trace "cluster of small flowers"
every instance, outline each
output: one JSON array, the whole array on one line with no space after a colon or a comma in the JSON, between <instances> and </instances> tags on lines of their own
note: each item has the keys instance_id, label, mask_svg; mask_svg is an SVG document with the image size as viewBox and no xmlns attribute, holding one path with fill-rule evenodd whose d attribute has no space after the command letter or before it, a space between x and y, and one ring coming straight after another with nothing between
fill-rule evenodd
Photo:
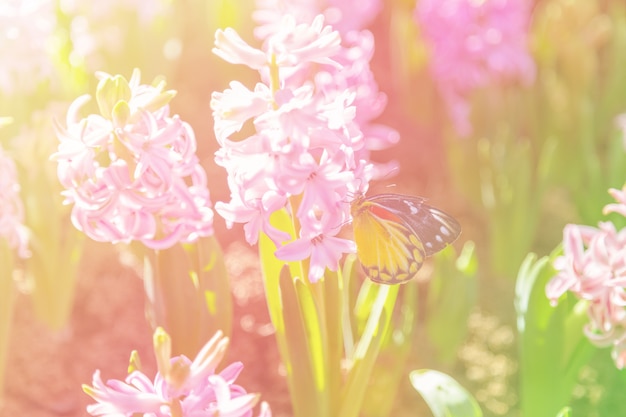
<instances>
[{"instance_id":1,"label":"cluster of small flowers","mask_svg":"<svg viewBox=\"0 0 626 417\"><path fill-rule=\"evenodd\" d=\"M378 0L353 1L333 0L326 1L316 0L299 1L295 0L257 0L257 9L252 15L259 25L255 30L256 37L263 40L281 31L282 17L286 14L293 15L297 24L309 24L320 14L324 16L324 21L341 34L341 47L331 58L339 64L313 68L308 74L305 66L300 66L298 72L301 82L307 75L314 80L316 90L325 95L327 100L332 100L336 96L347 91L354 93L354 99L351 104L354 108L355 113L353 122L357 125L363 135L364 146L356 151L358 159L370 160L370 151L386 149L398 142L400 138L398 132L389 126L372 122L381 115L387 104L387 96L379 90L376 80L370 68L370 62L374 53L375 41L372 33L364 29L376 16L382 8L382 2ZM373 179L385 177L397 171L398 167L394 160L385 164L374 163Z\"/></svg>"},{"instance_id":2,"label":"cluster of small flowers","mask_svg":"<svg viewBox=\"0 0 626 417\"><path fill-rule=\"evenodd\" d=\"M40 80L47 79L53 74L54 68L51 56L52 41L56 23L56 15L55 2L51 0L32 0L28 1L16 0L5 0L0 3L0 93L10 94L30 92L35 88Z\"/></svg>"},{"instance_id":3,"label":"cluster of small flowers","mask_svg":"<svg viewBox=\"0 0 626 417\"><path fill-rule=\"evenodd\" d=\"M256 9L252 16L259 25L255 30L255 35L264 40L268 35L279 31L282 17L286 15L292 15L300 23L310 23L319 13L324 16L325 22L344 35L352 31L359 31L368 26L380 12L383 4L381 0L256 0Z\"/></svg>"},{"instance_id":4,"label":"cluster of small flowers","mask_svg":"<svg viewBox=\"0 0 626 417\"><path fill-rule=\"evenodd\" d=\"M97 97L100 114L91 114L81 120L76 112L91 98L87 95L81 96L71 104L67 117L67 129L57 126L57 135L60 141L58 152L52 156L58 163L58 177L64 188L65 203L74 204L71 217L74 225L94 240L116 243L137 240L153 249L165 249L179 242L191 242L202 236L213 235L213 219L206 175L196 156L196 141L192 128L177 116L170 117L168 103L176 92L164 90L164 81L155 86L139 84L140 72L135 70L129 82L122 77L100 73Z\"/></svg>"},{"instance_id":5,"label":"cluster of small flowers","mask_svg":"<svg viewBox=\"0 0 626 417\"><path fill-rule=\"evenodd\" d=\"M373 38L366 32L351 32L344 47L339 32L324 24L324 16L318 15L308 22L300 22L292 15L285 15L278 24L271 24L267 18L261 32L264 37L262 50L246 44L233 29L217 30L215 53L230 63L243 64L259 71L263 80L251 91L238 82L231 82L229 90L213 94L211 104L215 121L215 133L221 148L216 155L216 162L227 169L231 198L229 203L216 203L216 210L229 223L243 223L247 241L254 245L260 232L267 234L278 248L276 258L287 261L299 261L310 257L309 280L315 282L323 276L325 268L335 271L342 254L356 251L354 242L336 236L340 229L349 219L349 201L356 195L365 191L370 180L386 168L377 169L369 162L369 151L389 146L398 140L398 133L387 127L370 123L384 108L387 98L379 92L369 69L369 62L373 48ZM282 246L293 237L269 223L271 214L284 208L290 208L300 232L294 241ZM256 132L243 140L231 140L231 136L251 121Z\"/></svg>"},{"instance_id":6,"label":"cluster of small flowers","mask_svg":"<svg viewBox=\"0 0 626 417\"><path fill-rule=\"evenodd\" d=\"M259 394L248 394L243 387L233 384L244 367L239 361L231 364L218 373L214 371L226 352L228 340L219 332L204 346L193 361L182 355L171 358L171 340L161 327L154 332L154 349L157 361L158 371L153 381L139 369L139 360L135 352L132 357L128 375L124 381L114 380L102 381L99 370L96 370L93 376L92 386L83 385L83 390L98 403L87 406L87 412L93 416L122 417L142 416L147 417L223 416L238 417L251 417L253 408L259 400ZM259 417L271 417L271 412L267 403L262 402Z\"/></svg>"},{"instance_id":7,"label":"cluster of small flowers","mask_svg":"<svg viewBox=\"0 0 626 417\"><path fill-rule=\"evenodd\" d=\"M526 0L418 0L414 16L431 53L431 71L439 89L440 93L447 105L456 130L463 137L471 134L469 95L473 90L504 82L520 81L527 85L534 82L536 70L534 61L528 50L528 38L531 2Z\"/></svg>"},{"instance_id":8,"label":"cluster of small flowers","mask_svg":"<svg viewBox=\"0 0 626 417\"><path fill-rule=\"evenodd\" d=\"M598 346L612 346L612 356L618 369L626 367L626 228L617 231L612 222L601 222L598 228L587 226L570 224L565 227L563 244L564 254L555 260L554 266L559 272L546 286L546 293L552 304L556 304L560 296L567 291L572 291L578 298L589 301L588 313L590 320L584 331L591 342ZM604 207L604 215L613 212L626 216L626 185L622 190L612 189L608 191L618 202Z\"/></svg>"},{"instance_id":9,"label":"cluster of small flowers","mask_svg":"<svg viewBox=\"0 0 626 417\"><path fill-rule=\"evenodd\" d=\"M0 146L0 238L5 239L8 243L9 247L16 250L19 257L25 258L30 255L28 248L28 230L23 223L24 219L24 208L19 194L20 188L17 178L17 173L14 161L6 153Z\"/></svg>"}]
</instances>

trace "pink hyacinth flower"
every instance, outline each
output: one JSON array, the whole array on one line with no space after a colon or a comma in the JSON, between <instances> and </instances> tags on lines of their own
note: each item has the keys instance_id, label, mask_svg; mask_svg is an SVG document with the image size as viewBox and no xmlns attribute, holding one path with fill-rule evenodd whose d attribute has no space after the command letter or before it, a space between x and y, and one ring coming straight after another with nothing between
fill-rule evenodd
<instances>
[{"instance_id":1,"label":"pink hyacinth flower","mask_svg":"<svg viewBox=\"0 0 626 417\"><path fill-rule=\"evenodd\" d=\"M587 226L567 225L564 230L563 255L555 260L554 266L558 273L546 286L546 293L552 304L556 304L561 295L568 291L572 292L576 297L589 302L588 313L590 321L583 331L591 342L598 346L612 346L612 355L617 366L621 369L626 363L626 289L626 228L618 231L611 222L601 222L598 228ZM605 207L604 212L616 212L624 215L624 192L611 189L611 194L618 200L618 204L610 204Z\"/></svg>"},{"instance_id":2,"label":"pink hyacinth flower","mask_svg":"<svg viewBox=\"0 0 626 417\"><path fill-rule=\"evenodd\" d=\"M383 4L382 0L274 0L256 0L256 9L252 16L259 25L255 30L255 35L263 39L272 33L276 33L279 29L282 16L289 14L295 17L298 22L310 22L318 15L323 15L326 22L343 35L351 31L359 31L368 26L381 11Z\"/></svg>"},{"instance_id":3,"label":"pink hyacinth flower","mask_svg":"<svg viewBox=\"0 0 626 417\"><path fill-rule=\"evenodd\" d=\"M216 210L230 224L243 222L248 243L256 243L260 232L265 233L277 247L276 258L286 261L310 260L308 278L312 283L322 278L326 269L335 271L343 254L355 252L354 242L337 237L339 228L350 221L350 202L355 195L365 192L372 177L385 175L396 168L394 163L375 166L370 160L370 152L386 148L400 140L396 130L374 122L386 106L386 96L379 91L369 67L374 45L372 34L365 31L348 30L342 35L327 23L333 7L337 17L340 6L331 1L323 12L319 3L287 0L259 1L255 18L261 24L255 34L264 41L260 49L249 45L233 29L217 30L214 53L231 63L246 65L259 71L261 80L252 91L238 82L231 82L229 90L211 95L215 134L221 147L216 154L216 162L227 170L232 201L216 203ZM272 214L285 209L297 227L294 236L271 225ZM254 134L243 139L239 133L246 125L254 128ZM362 3L373 5L369 13L375 14L375 1Z\"/></svg>"},{"instance_id":4,"label":"pink hyacinth flower","mask_svg":"<svg viewBox=\"0 0 626 417\"><path fill-rule=\"evenodd\" d=\"M140 415L146 417L199 417L204 416L251 417L253 408L259 400L259 394L248 394L244 388L233 383L244 368L240 362L232 363L218 373L216 367L224 356L228 340L219 332L204 346L193 361L182 355L170 359L171 341L162 328L157 328L154 335L154 347L159 371L153 380L137 369L131 371L124 381L114 380L102 381L99 369L93 375L92 386L83 385L83 390L97 402L87 407L87 412L94 416L118 417L122 416L129 417ZM260 417L271 417L271 412L267 403L262 403Z\"/></svg>"},{"instance_id":5,"label":"pink hyacinth flower","mask_svg":"<svg viewBox=\"0 0 626 417\"><path fill-rule=\"evenodd\" d=\"M468 96L474 89L510 82L520 82L527 85L534 81L536 71L534 62L528 50L528 35L531 3L526 0L419 0L415 10L415 18L420 28L422 35L430 50L430 68L442 96L446 102L457 132L463 136L471 135L470 112Z\"/></svg>"},{"instance_id":6,"label":"pink hyacinth flower","mask_svg":"<svg viewBox=\"0 0 626 417\"><path fill-rule=\"evenodd\" d=\"M216 162L227 170L231 197L230 202L218 202L215 209L229 224L243 223L247 241L252 244L257 242L259 233L265 233L277 247L276 258L285 261L310 260L308 278L312 283L322 278L326 269L335 271L343 254L355 252L354 242L336 236L340 228L350 220L349 202L352 196L365 190L373 172L369 157L368 141L356 119L360 113L366 122L381 109L384 99L359 95L357 86L362 77L355 69L337 70L344 63L357 62L348 60L338 32L324 24L324 16L318 15L309 22L300 22L292 15L282 17L280 28L274 33L269 33L260 49L247 44L233 29L217 30L214 53L232 63L241 63L259 71L262 80L251 90L237 82L232 82L229 89L212 95L211 106L213 110L215 134L221 147L216 154ZM271 224L272 214L285 209L298 226L295 237ZM361 69L368 60L368 52L355 45L354 57L363 58ZM239 134L245 124L255 129L252 135L242 139ZM355 105L358 98L363 109L359 110ZM365 109L365 105L374 104L371 109Z\"/></svg>"},{"instance_id":7,"label":"pink hyacinth flower","mask_svg":"<svg viewBox=\"0 0 626 417\"><path fill-rule=\"evenodd\" d=\"M198 237L211 235L213 215L205 173L196 156L196 141L192 128L177 116L170 117L168 103L175 93L164 89L164 83L154 86L139 84L139 72L135 71L129 83L121 76L100 75L97 97L100 114L91 114L84 118L78 117L78 111L89 99L89 95L76 99L68 112L66 129L57 125L57 135L60 141L58 151L52 156L58 163L58 178L64 187L65 202L73 205L71 218L74 225L94 240L116 243L136 240L153 249L165 249L179 242L194 242Z\"/></svg>"}]
</instances>

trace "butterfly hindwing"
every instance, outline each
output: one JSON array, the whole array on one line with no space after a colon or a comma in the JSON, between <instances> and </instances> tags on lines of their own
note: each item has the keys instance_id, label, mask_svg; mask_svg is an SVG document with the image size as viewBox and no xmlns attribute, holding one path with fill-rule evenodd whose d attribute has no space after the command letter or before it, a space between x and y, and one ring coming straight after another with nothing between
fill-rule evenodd
<instances>
[{"instance_id":1,"label":"butterfly hindwing","mask_svg":"<svg viewBox=\"0 0 626 417\"><path fill-rule=\"evenodd\" d=\"M360 197L355 200L352 205L353 227L358 257L368 277L376 282L388 284L403 283L413 278L422 265L425 257L434 254L456 239L460 233L461 228L457 221L445 213L426 204L423 198L394 194L380 194L368 198Z\"/></svg>"},{"instance_id":2,"label":"butterfly hindwing","mask_svg":"<svg viewBox=\"0 0 626 417\"><path fill-rule=\"evenodd\" d=\"M358 257L368 277L376 282L390 284L408 281L415 275L421 266L424 256L424 252L419 241L413 238L409 230L401 223L385 217L379 217L380 210L376 210L365 202L361 213L354 217L353 224L355 241L357 245Z\"/></svg>"}]
</instances>

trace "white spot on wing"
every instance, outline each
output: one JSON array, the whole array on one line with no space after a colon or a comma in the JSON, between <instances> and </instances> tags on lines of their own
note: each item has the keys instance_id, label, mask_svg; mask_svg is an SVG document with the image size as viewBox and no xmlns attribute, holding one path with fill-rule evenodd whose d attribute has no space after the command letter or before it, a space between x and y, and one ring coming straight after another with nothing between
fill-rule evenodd
<instances>
[{"instance_id":1,"label":"white spot on wing","mask_svg":"<svg viewBox=\"0 0 626 417\"><path fill-rule=\"evenodd\" d=\"M404 203L408 206L409 206L411 214L413 215L417 214L418 210L418 208L411 202L407 200L404 200Z\"/></svg>"},{"instance_id":2,"label":"white spot on wing","mask_svg":"<svg viewBox=\"0 0 626 417\"><path fill-rule=\"evenodd\" d=\"M435 238L438 242L443 243L443 240L441 236L440 235L436 235Z\"/></svg>"},{"instance_id":3,"label":"white spot on wing","mask_svg":"<svg viewBox=\"0 0 626 417\"><path fill-rule=\"evenodd\" d=\"M448 228L443 225L441 225L440 228L440 232L445 236L450 236L450 232Z\"/></svg>"}]
</instances>

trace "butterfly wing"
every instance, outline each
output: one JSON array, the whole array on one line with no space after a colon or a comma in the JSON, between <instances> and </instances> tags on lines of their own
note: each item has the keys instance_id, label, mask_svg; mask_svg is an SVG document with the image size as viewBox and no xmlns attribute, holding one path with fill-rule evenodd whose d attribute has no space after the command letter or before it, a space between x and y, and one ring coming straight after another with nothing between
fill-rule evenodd
<instances>
[{"instance_id":1,"label":"butterfly wing","mask_svg":"<svg viewBox=\"0 0 626 417\"><path fill-rule=\"evenodd\" d=\"M388 284L402 283L414 278L423 263L426 256L430 256L439 251L457 238L461 230L460 226L455 219L443 212L426 204L423 198L394 194L380 194L368 198L362 197L356 199L352 205L353 227L358 257L368 277L376 282Z\"/></svg>"},{"instance_id":2,"label":"butterfly wing","mask_svg":"<svg viewBox=\"0 0 626 417\"><path fill-rule=\"evenodd\" d=\"M461 232L461 226L453 217L442 211L425 203L425 198L396 194L380 194L371 197L369 200L392 213L400 219L402 223L416 235L423 244L426 256L431 256L445 248L448 244L452 243L457 239Z\"/></svg>"}]
</instances>

